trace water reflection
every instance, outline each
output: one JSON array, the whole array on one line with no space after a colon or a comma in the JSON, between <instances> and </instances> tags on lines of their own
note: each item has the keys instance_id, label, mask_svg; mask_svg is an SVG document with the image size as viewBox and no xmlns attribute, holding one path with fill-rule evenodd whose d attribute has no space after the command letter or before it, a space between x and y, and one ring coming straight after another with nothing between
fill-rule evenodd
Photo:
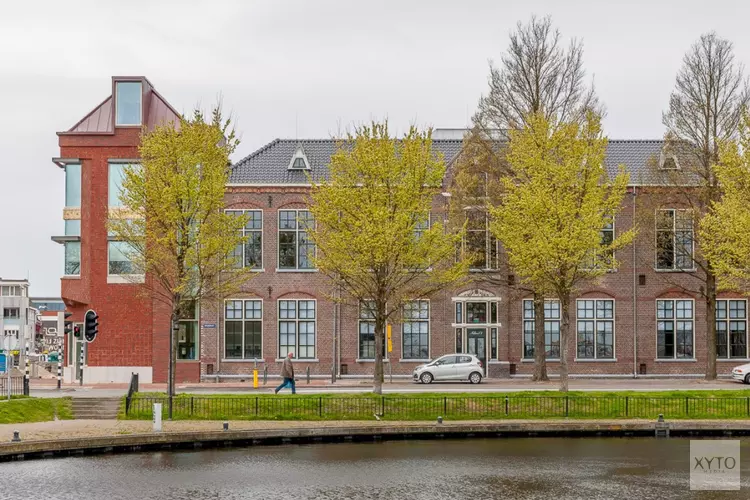
<instances>
[{"instance_id":1,"label":"water reflection","mask_svg":"<svg viewBox=\"0 0 750 500\"><path fill-rule=\"evenodd\" d=\"M383 443L292 446L187 452L166 452L50 460L0 464L0 498L43 498L89 500L149 499L164 500L188 498L198 500L231 499L406 499L411 500L478 499L584 499L588 500L607 499L748 499L750 469L743 467L743 492L689 492L689 440L619 439L536 439L387 442ZM742 442L742 455L750 453L750 443Z\"/></svg>"}]
</instances>

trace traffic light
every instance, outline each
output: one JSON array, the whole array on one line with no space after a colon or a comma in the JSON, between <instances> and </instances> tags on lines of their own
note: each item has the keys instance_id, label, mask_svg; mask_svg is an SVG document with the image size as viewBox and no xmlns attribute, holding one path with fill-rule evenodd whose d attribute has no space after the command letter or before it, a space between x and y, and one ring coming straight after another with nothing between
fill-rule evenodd
<instances>
[{"instance_id":1,"label":"traffic light","mask_svg":"<svg viewBox=\"0 0 750 500\"><path fill-rule=\"evenodd\" d=\"M93 342L95 339L98 332L98 316L94 310L88 310L85 315L84 322L84 335L86 342Z\"/></svg>"},{"instance_id":2,"label":"traffic light","mask_svg":"<svg viewBox=\"0 0 750 500\"><path fill-rule=\"evenodd\" d=\"M81 339L82 335L81 334L81 328L79 325L75 325L73 328L74 337L77 339Z\"/></svg>"},{"instance_id":3,"label":"traffic light","mask_svg":"<svg viewBox=\"0 0 750 500\"><path fill-rule=\"evenodd\" d=\"M65 312L64 315L64 335L69 335L72 331L72 322L67 320L71 315L72 317L72 312Z\"/></svg>"}]
</instances>

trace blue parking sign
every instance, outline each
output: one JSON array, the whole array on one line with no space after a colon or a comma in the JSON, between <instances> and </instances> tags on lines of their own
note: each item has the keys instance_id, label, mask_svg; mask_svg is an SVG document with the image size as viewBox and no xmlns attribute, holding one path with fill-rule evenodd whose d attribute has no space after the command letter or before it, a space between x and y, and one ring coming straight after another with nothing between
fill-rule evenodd
<instances>
[{"instance_id":1,"label":"blue parking sign","mask_svg":"<svg viewBox=\"0 0 750 500\"><path fill-rule=\"evenodd\" d=\"M5 373L6 371L6 362L7 358L6 354L2 353L0 353L0 373Z\"/></svg>"}]
</instances>

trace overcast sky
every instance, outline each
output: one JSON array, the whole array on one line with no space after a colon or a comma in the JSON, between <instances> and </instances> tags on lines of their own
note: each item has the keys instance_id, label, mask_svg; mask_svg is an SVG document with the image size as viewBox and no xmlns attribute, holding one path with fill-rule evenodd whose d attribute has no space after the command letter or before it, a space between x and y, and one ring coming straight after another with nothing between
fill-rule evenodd
<instances>
[{"instance_id":1,"label":"overcast sky","mask_svg":"<svg viewBox=\"0 0 750 500\"><path fill-rule=\"evenodd\" d=\"M178 111L188 111L198 104L209 107L221 93L226 111L232 111L242 139L235 161L277 137L325 138L355 123L388 117L393 130L402 131L411 123L452 128L465 126L487 84L488 59L499 60L517 20L527 21L532 14L550 15L564 36L584 39L586 68L609 112L603 125L610 138L661 138L661 117L684 52L702 33L712 30L733 41L738 60L750 63L750 1L594 1L489 1L451 0L353 2L349 1L200 1L129 0L125 2L57 0L46 2L28 0L24 2L3 2L0 22L0 277L30 278L32 295L59 296L63 265L62 247L49 238L63 233L64 176L49 159L59 154L56 132L69 128L110 94L112 75L145 75Z\"/></svg>"}]
</instances>

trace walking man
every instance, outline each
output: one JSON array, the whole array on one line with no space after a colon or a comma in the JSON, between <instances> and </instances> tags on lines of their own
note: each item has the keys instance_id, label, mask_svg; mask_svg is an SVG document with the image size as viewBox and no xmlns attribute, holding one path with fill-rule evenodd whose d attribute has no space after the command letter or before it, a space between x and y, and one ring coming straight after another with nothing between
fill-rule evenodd
<instances>
[{"instance_id":1,"label":"walking man","mask_svg":"<svg viewBox=\"0 0 750 500\"><path fill-rule=\"evenodd\" d=\"M290 386L291 388L292 394L296 394L296 390L294 376L294 370L292 362L294 355L292 352L289 352L287 356L284 360L282 365L281 374L283 381L275 390L276 394L285 387Z\"/></svg>"}]
</instances>

